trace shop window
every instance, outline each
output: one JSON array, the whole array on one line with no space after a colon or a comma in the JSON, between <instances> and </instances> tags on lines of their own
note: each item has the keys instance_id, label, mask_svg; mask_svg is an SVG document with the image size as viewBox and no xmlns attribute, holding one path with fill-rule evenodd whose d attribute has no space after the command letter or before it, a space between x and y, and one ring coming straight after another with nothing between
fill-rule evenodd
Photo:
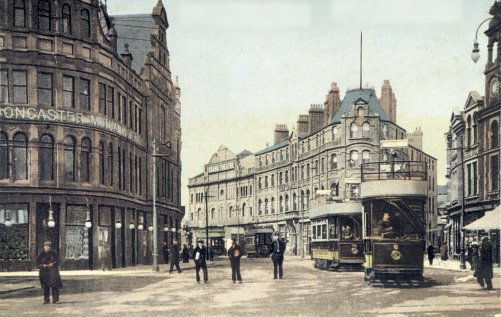
<instances>
[{"instance_id":1,"label":"shop window","mask_svg":"<svg viewBox=\"0 0 501 317\"><path fill-rule=\"evenodd\" d=\"M90 110L90 81L86 79L81 78L80 81L80 109L85 110Z\"/></svg>"},{"instance_id":2,"label":"shop window","mask_svg":"<svg viewBox=\"0 0 501 317\"><path fill-rule=\"evenodd\" d=\"M29 220L28 205L0 205L0 227L2 228L0 231L0 260L29 260Z\"/></svg>"},{"instance_id":3,"label":"shop window","mask_svg":"<svg viewBox=\"0 0 501 317\"><path fill-rule=\"evenodd\" d=\"M39 160L39 180L54 180L54 142L52 136L48 135L49 134L45 134L40 138L39 145L39 151L38 153L39 157L38 162Z\"/></svg>"},{"instance_id":4,"label":"shop window","mask_svg":"<svg viewBox=\"0 0 501 317\"><path fill-rule=\"evenodd\" d=\"M66 205L66 227L65 233L66 251L65 253L66 259L85 260L89 258L89 230L85 226L87 207L85 206Z\"/></svg>"},{"instance_id":5,"label":"shop window","mask_svg":"<svg viewBox=\"0 0 501 317\"><path fill-rule=\"evenodd\" d=\"M13 176L14 180L20 180L28 178L28 152L27 150L28 144L26 135L23 133L18 133L14 136L13 143Z\"/></svg>"}]
</instances>

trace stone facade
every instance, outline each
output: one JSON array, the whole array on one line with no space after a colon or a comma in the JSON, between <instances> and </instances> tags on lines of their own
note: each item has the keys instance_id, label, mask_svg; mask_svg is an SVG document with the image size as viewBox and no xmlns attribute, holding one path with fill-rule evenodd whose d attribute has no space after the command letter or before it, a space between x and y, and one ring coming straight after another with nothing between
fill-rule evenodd
<instances>
[{"instance_id":1,"label":"stone facade","mask_svg":"<svg viewBox=\"0 0 501 317\"><path fill-rule=\"evenodd\" d=\"M310 225L309 216L310 202L319 190L330 190L331 194L346 202L356 201L360 200L360 167L362 163L388 160L388 151L380 147L382 140L397 140L400 148L396 149L398 160L408 160L412 155L414 160L429 162L430 184L428 214L430 223L427 227L432 228L436 214L436 195L434 191L436 187L436 159L424 153L422 149L409 144L406 138L406 131L395 123L382 108L374 90L369 88L348 90L342 102L336 105L339 89L334 84L324 104L331 104L338 110L333 114L330 122L308 133L307 126L315 126L318 118L312 119L312 115L301 115L298 124L298 131L292 131L287 139L279 142L250 156L254 161L245 171L245 178L236 172L223 172L221 181L214 177L209 181L210 175L207 171L189 181L190 198L193 194L205 192L204 187L233 186L237 189L241 180L248 184L253 184L253 190L245 200L246 206L252 206L253 210L237 218L241 232L252 227L271 227L284 235L288 242L288 252L296 254L309 253ZM229 215L240 196L231 197L231 205L225 208L229 198L216 195L213 190L208 192L211 197L208 210L212 210L211 203L223 209L221 213ZM209 228L217 227L229 236L226 228L235 226L235 218L226 217L209 221ZM204 208L201 200L194 204L190 199L190 213L197 214L203 212ZM202 221L195 221L193 216L188 225L196 231L205 228ZM235 161L239 156L230 155Z\"/></svg>"},{"instance_id":2,"label":"stone facade","mask_svg":"<svg viewBox=\"0 0 501 317\"><path fill-rule=\"evenodd\" d=\"M180 207L181 144L179 87L172 82L168 61L169 54L165 35L169 24L161 1L154 7L151 15L141 16L141 21L148 21L150 28L131 31L109 16L104 5L96 0L68 1L1 1L0 9L0 232L7 233L25 225L26 237L10 243L25 245L26 254L13 256L1 251L12 246L0 243L1 269L33 268L37 253L41 251L44 240L51 240L59 252L63 268L119 267L152 262L151 231L145 230L152 225L152 139L159 141L158 151L163 157L157 159L157 204L159 228L179 228L183 214ZM159 242L173 237L170 231L159 235ZM139 40L127 40L133 32L136 39L148 38L148 44ZM146 47L150 50L144 56L136 47ZM130 14L129 20L137 17Z\"/></svg>"}]
</instances>

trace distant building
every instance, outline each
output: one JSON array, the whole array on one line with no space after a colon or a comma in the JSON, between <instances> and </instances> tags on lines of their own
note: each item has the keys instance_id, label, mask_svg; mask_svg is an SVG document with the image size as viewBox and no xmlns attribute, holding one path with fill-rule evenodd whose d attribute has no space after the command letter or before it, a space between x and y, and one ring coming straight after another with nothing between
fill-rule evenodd
<instances>
[{"instance_id":1,"label":"distant building","mask_svg":"<svg viewBox=\"0 0 501 317\"><path fill-rule=\"evenodd\" d=\"M165 9L160 0L149 15L129 15L115 18L108 15L105 5L96 0L74 1L2 1L0 15L0 270L14 270L35 268L36 255L43 249L43 241L50 240L60 255L61 266L66 269L90 269L105 266L119 267L152 263L152 234L147 229L152 226L152 154L154 138L159 142L158 152L164 156L157 159L157 193L158 221L161 232L158 242L175 237L172 227L178 232L183 214L180 204L181 142L180 115L180 89L171 76L166 38L168 23ZM137 20L142 26L133 28L131 20Z\"/></svg>"},{"instance_id":2,"label":"distant building","mask_svg":"<svg viewBox=\"0 0 501 317\"><path fill-rule=\"evenodd\" d=\"M407 160L411 158L429 163L429 195L426 228L433 229L436 224L436 159L423 152L420 143L412 144L406 139L407 132L393 121L383 108L373 88L349 89L341 102L339 98L339 89L334 82L323 106L312 105L307 115L299 115L296 131L289 132L285 125L276 125L273 145L248 156L235 155L224 147L220 148L206 166L204 173L190 179L189 225L194 231L203 233L205 226L204 219L196 216L204 213L204 193L208 192L209 229L223 231L226 237L235 236L235 225L240 234L249 228L258 227L268 227L280 232L288 240L288 252L299 254L302 248L309 253L310 225L309 216L310 202L319 190L328 190L338 199L348 203L360 200L360 165L364 163L390 159L388 149L381 149L381 142L395 140L399 142L395 149L397 155L396 160ZM396 101L392 92L386 97L393 114L396 114ZM384 89L392 91L389 82L385 81ZM242 193L241 186L254 189ZM434 237L430 230L430 238Z\"/></svg>"}]
</instances>

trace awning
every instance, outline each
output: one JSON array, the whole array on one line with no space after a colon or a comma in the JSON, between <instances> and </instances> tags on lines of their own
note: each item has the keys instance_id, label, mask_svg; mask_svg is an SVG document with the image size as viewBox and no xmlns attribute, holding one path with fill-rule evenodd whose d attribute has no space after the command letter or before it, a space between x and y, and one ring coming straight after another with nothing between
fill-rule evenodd
<instances>
[{"instance_id":1,"label":"awning","mask_svg":"<svg viewBox=\"0 0 501 317\"><path fill-rule=\"evenodd\" d=\"M224 238L225 236L224 232L209 232L208 235L209 238ZM201 239L205 239L206 237L206 233L204 232L196 232L195 234L196 238Z\"/></svg>"},{"instance_id":2,"label":"awning","mask_svg":"<svg viewBox=\"0 0 501 317\"><path fill-rule=\"evenodd\" d=\"M309 218L312 219L324 217L337 215L360 214L362 213L362 204L357 202L342 202L340 203L331 203L323 205L310 209L309 214Z\"/></svg>"},{"instance_id":3,"label":"awning","mask_svg":"<svg viewBox=\"0 0 501 317\"><path fill-rule=\"evenodd\" d=\"M480 230L497 230L501 229L501 206L498 206L493 210L486 212L484 216L464 227L465 230L473 230L471 231Z\"/></svg>"}]
</instances>

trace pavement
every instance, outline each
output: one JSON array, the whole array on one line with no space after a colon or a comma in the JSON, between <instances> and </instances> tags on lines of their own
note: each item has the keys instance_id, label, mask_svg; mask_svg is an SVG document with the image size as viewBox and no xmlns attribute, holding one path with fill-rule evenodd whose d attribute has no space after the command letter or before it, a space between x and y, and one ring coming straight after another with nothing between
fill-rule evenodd
<instances>
[{"instance_id":1,"label":"pavement","mask_svg":"<svg viewBox=\"0 0 501 317\"><path fill-rule=\"evenodd\" d=\"M445 270L461 272L471 272L473 275L473 271L469 268L471 268L470 264L466 261L466 269L460 269L460 260L451 260L451 259L444 261L441 260L440 257L435 257L434 262L433 260L433 265L430 265L426 255L425 257L424 262L424 267L434 269L441 270ZM494 263L493 270L493 275L501 275L501 267Z\"/></svg>"}]
</instances>

